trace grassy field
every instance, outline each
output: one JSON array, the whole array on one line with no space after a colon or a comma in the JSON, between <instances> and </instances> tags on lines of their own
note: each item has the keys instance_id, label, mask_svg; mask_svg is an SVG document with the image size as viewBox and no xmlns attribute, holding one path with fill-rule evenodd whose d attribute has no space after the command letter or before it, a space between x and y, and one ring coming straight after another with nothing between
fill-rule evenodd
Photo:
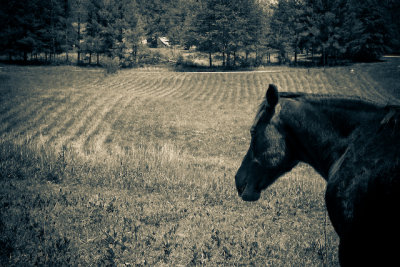
<instances>
[{"instance_id":1,"label":"grassy field","mask_svg":"<svg viewBox=\"0 0 400 267\"><path fill-rule=\"evenodd\" d=\"M0 265L105 265L128 266L141 265L172 266L205 265L334 266L338 264L337 248L338 240L326 214L324 200L325 181L308 166L301 164L263 193L261 200L255 203L244 203L237 195L234 184L234 175L248 147L250 126L257 106L261 100L269 83L275 83L281 91L305 92L327 94L356 95L381 103L399 103L391 94L399 96L400 59L392 58L385 62L324 69L270 68L255 72L217 73L180 73L157 69L124 70L115 75L107 76L100 69L83 69L69 66L41 67L0 66Z\"/></svg>"}]
</instances>

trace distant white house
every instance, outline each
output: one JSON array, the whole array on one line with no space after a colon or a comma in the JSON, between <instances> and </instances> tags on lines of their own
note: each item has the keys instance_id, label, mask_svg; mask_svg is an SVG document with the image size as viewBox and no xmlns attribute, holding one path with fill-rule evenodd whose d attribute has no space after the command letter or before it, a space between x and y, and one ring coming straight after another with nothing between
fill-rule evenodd
<instances>
[{"instance_id":1,"label":"distant white house","mask_svg":"<svg viewBox=\"0 0 400 267\"><path fill-rule=\"evenodd\" d=\"M169 47L171 46L170 43L169 39L166 37L159 37L157 41L157 43L158 47L162 46Z\"/></svg>"},{"instance_id":2,"label":"distant white house","mask_svg":"<svg viewBox=\"0 0 400 267\"><path fill-rule=\"evenodd\" d=\"M157 40L152 38L146 39L147 38L142 39L141 44L143 45L147 45L151 47L156 45L158 47L171 47L170 40L166 37L158 37Z\"/></svg>"}]
</instances>

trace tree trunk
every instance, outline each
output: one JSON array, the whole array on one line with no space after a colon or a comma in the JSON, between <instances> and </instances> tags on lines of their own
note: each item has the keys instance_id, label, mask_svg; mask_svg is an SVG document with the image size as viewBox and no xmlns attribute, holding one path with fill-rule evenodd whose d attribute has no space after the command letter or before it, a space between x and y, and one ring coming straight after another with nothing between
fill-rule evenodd
<instances>
[{"instance_id":1,"label":"tree trunk","mask_svg":"<svg viewBox=\"0 0 400 267\"><path fill-rule=\"evenodd\" d=\"M212 54L213 53L209 52L209 67L212 68Z\"/></svg>"},{"instance_id":2,"label":"tree trunk","mask_svg":"<svg viewBox=\"0 0 400 267\"><path fill-rule=\"evenodd\" d=\"M97 65L101 65L99 63L99 53L96 54L97 60Z\"/></svg>"},{"instance_id":3,"label":"tree trunk","mask_svg":"<svg viewBox=\"0 0 400 267\"><path fill-rule=\"evenodd\" d=\"M77 63L79 66L80 62L80 56L81 52L80 47L81 31L81 19L79 14L78 19L78 35L77 42L78 40L77 46L78 50L77 55Z\"/></svg>"},{"instance_id":4,"label":"tree trunk","mask_svg":"<svg viewBox=\"0 0 400 267\"><path fill-rule=\"evenodd\" d=\"M134 45L133 50L133 59L135 64L137 64L137 49L138 51L137 45Z\"/></svg>"},{"instance_id":5,"label":"tree trunk","mask_svg":"<svg viewBox=\"0 0 400 267\"><path fill-rule=\"evenodd\" d=\"M315 66L314 57L314 46L312 46L312 56L311 54L312 58L312 62Z\"/></svg>"}]
</instances>

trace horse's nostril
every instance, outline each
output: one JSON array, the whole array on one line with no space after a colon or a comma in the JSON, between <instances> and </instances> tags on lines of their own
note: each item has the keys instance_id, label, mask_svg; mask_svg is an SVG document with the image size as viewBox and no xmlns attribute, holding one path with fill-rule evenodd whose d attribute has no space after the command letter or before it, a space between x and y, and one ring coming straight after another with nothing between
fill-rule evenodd
<instances>
[{"instance_id":1,"label":"horse's nostril","mask_svg":"<svg viewBox=\"0 0 400 267\"><path fill-rule=\"evenodd\" d=\"M246 186L245 185L243 186L237 186L237 190L240 197L241 196Z\"/></svg>"}]
</instances>

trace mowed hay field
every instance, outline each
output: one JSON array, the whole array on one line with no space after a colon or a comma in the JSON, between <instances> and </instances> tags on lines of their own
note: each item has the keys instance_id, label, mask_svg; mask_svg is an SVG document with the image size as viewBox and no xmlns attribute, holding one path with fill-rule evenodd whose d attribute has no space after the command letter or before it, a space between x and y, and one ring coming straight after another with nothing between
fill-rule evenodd
<instances>
[{"instance_id":1,"label":"mowed hay field","mask_svg":"<svg viewBox=\"0 0 400 267\"><path fill-rule=\"evenodd\" d=\"M102 70L70 67L38 67L0 66L0 137L0 265L49 265L176 266L205 265L338 266L337 244L338 240L326 214L324 200L325 182L311 167L301 164L263 193L259 202L245 203L238 198L234 184L234 176L249 145L249 130L257 107L264 95L269 83L275 83L281 91L358 96L380 103L399 103L393 95L399 96L400 59L392 58L384 62L323 69L271 68L256 72L214 73L179 73L163 69L123 70L116 75L105 76Z\"/></svg>"}]
</instances>

